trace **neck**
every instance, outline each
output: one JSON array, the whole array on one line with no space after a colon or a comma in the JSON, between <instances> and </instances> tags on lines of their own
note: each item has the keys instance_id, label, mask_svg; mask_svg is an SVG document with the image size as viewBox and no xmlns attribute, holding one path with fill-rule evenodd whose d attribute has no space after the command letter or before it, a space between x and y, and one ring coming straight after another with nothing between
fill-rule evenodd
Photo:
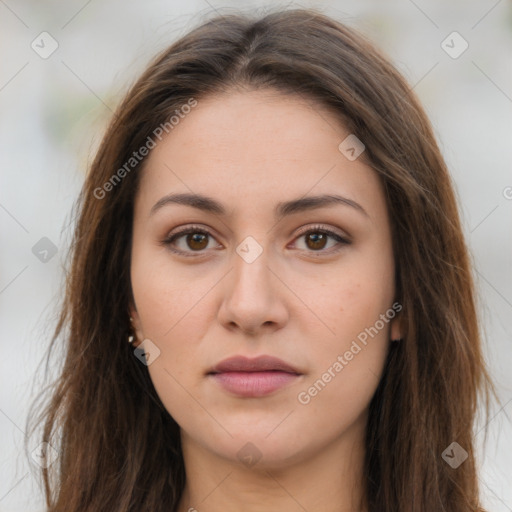
<instances>
[{"instance_id":1,"label":"neck","mask_svg":"<svg viewBox=\"0 0 512 512\"><path fill-rule=\"evenodd\" d=\"M353 425L350 431L346 431L341 439L337 439L298 463L279 467L270 465L261 466L257 464L249 469L237 461L229 460L207 450L182 433L182 444L186 470L187 482L177 512L237 512L241 510L245 512L254 512L263 510L271 512L361 512L364 448L364 427Z\"/></svg>"}]
</instances>

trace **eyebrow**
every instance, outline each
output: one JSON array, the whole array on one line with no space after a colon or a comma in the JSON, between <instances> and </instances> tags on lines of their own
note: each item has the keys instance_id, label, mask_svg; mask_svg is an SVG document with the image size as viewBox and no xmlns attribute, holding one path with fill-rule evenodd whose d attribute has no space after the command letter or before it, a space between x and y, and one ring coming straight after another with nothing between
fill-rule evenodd
<instances>
[{"instance_id":1,"label":"eyebrow","mask_svg":"<svg viewBox=\"0 0 512 512\"><path fill-rule=\"evenodd\" d=\"M337 195L328 194L324 195L311 196L278 203L275 208L274 213L276 218L279 219L296 213L313 210L336 205L343 205L351 207L368 217L369 216L365 209L358 203L348 198ZM163 207L170 204L177 204L190 206L209 213L222 216L227 216L227 209L218 201L210 197L195 193L180 193L178 194L170 194L163 197L155 203L150 212L150 216Z\"/></svg>"}]
</instances>

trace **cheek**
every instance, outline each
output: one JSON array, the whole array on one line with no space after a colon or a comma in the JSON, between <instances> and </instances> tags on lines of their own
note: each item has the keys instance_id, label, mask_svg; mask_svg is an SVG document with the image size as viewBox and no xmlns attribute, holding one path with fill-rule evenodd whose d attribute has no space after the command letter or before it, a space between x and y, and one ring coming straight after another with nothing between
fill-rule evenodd
<instances>
[{"instance_id":1,"label":"cheek","mask_svg":"<svg viewBox=\"0 0 512 512\"><path fill-rule=\"evenodd\" d=\"M382 294L375 293L375 288L360 282L355 282L340 289L341 296L336 300L337 308L330 306L336 316L331 319L336 334L318 338L314 351L310 353L312 357L312 371L296 397L299 409L303 409L311 428L322 428L325 436L334 436L347 429L364 415L379 383L386 359L389 346L389 334L391 315L385 320L381 319L391 305Z\"/></svg>"},{"instance_id":2,"label":"cheek","mask_svg":"<svg viewBox=\"0 0 512 512\"><path fill-rule=\"evenodd\" d=\"M132 287L144 337L150 340L158 348L159 354L147 368L157 393L171 415L180 411L189 411L191 402L190 396L185 390L194 393L193 387L198 375L203 371L197 340L202 339L207 325L212 321L205 308L208 303L206 293L216 282L206 272L201 276L191 267L181 270L169 264L170 258L159 250L147 251L141 250L133 254L131 271Z\"/></svg>"},{"instance_id":3,"label":"cheek","mask_svg":"<svg viewBox=\"0 0 512 512\"><path fill-rule=\"evenodd\" d=\"M209 271L200 272L193 266L179 266L172 264L170 256L165 248L149 249L141 248L138 253L134 251L131 271L132 287L138 312L141 319L143 331L146 337L167 345L177 338L184 337L190 339L191 333L198 337L201 332L201 326L206 320L204 307L207 303L207 294L219 279Z\"/></svg>"},{"instance_id":4,"label":"cheek","mask_svg":"<svg viewBox=\"0 0 512 512\"><path fill-rule=\"evenodd\" d=\"M297 290L317 316L329 329L325 328L325 334L335 348L339 348L349 340L356 338L359 333L370 327L391 307L394 296L394 277L393 266L391 258L386 258L376 261L373 255L355 254L335 266L322 272L310 275L295 281L301 283ZM387 322L385 328L378 329L387 332L389 327ZM319 324L317 319L314 324Z\"/></svg>"},{"instance_id":5,"label":"cheek","mask_svg":"<svg viewBox=\"0 0 512 512\"><path fill-rule=\"evenodd\" d=\"M206 317L204 294L211 286L206 277L196 277L192 279L184 273L177 272L165 265L133 265L133 288L144 336L158 347L159 355L147 368L157 394L169 413L179 424L186 423L188 417L203 417L200 409L195 410L195 402L191 397L199 394L195 386L203 369L197 340L203 339L206 324L212 320Z\"/></svg>"},{"instance_id":6,"label":"cheek","mask_svg":"<svg viewBox=\"0 0 512 512\"><path fill-rule=\"evenodd\" d=\"M166 249L152 247L148 241L144 241L133 251L131 271L132 287L144 337L154 342L160 352L158 358L148 368L157 392L166 395L165 401L181 396L182 391L181 384L189 389L193 387L204 370L202 363L200 341L206 337L208 329L215 320L215 312L211 306L211 298L215 293L215 286L219 284L219 273L205 268L201 271L195 265L175 265Z\"/></svg>"},{"instance_id":7,"label":"cheek","mask_svg":"<svg viewBox=\"0 0 512 512\"><path fill-rule=\"evenodd\" d=\"M307 336L316 339L315 348L311 354L314 362L314 369L307 383L302 389L306 394L304 401L311 401L315 408L329 406L341 400L344 405L343 408L348 417L356 415L366 407L378 384L386 358L389 345L391 321L395 316L395 311L391 309L394 293L394 282L392 258L385 258L385 253L380 260L373 257L369 258L360 255L333 272L328 286L323 286L317 296L316 308L322 320L330 329L324 329L324 335L319 338L318 321Z\"/></svg>"}]
</instances>

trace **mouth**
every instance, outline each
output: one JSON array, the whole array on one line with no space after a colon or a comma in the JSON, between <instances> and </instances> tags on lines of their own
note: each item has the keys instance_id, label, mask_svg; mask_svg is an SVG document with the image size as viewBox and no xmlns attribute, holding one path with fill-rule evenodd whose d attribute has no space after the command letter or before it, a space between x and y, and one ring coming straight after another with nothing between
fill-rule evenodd
<instances>
[{"instance_id":1,"label":"mouth","mask_svg":"<svg viewBox=\"0 0 512 512\"><path fill-rule=\"evenodd\" d=\"M268 395L281 389L300 378L303 374L291 365L277 358L269 356L262 356L252 359L240 356L236 356L225 360L214 366L206 375L216 382L224 390L231 394L242 397L260 397Z\"/></svg>"}]
</instances>

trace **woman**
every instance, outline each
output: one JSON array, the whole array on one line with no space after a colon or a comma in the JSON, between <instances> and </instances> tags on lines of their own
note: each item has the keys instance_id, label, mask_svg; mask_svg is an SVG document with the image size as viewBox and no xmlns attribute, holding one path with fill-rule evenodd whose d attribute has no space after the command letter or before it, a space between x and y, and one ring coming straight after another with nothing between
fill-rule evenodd
<instances>
[{"instance_id":1,"label":"woman","mask_svg":"<svg viewBox=\"0 0 512 512\"><path fill-rule=\"evenodd\" d=\"M356 32L312 9L274 12L256 20L241 16L219 16L190 32L155 59L120 104L89 172L80 198L66 298L53 342L64 333L67 357L51 398L38 420L44 423L43 439L59 453L56 463L42 470L49 511L300 511L481 511L472 430L479 397L487 398L491 387L482 357L470 267L450 178L425 114L407 83L379 52Z\"/></svg>"}]
</instances>

